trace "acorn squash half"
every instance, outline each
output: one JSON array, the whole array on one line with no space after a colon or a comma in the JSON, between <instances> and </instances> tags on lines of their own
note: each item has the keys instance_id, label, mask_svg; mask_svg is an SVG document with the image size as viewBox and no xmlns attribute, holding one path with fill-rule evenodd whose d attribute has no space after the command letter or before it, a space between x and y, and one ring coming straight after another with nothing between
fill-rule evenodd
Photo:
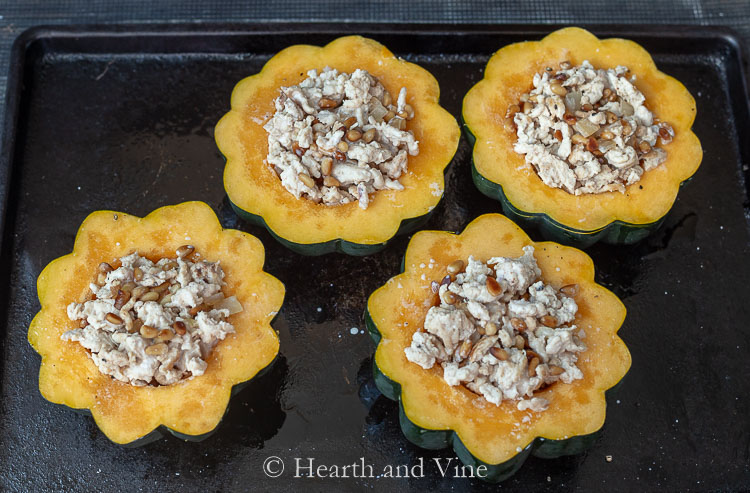
<instances>
[{"instance_id":1,"label":"acorn squash half","mask_svg":"<svg viewBox=\"0 0 750 493\"><path fill-rule=\"evenodd\" d=\"M234 230L223 230L212 209L203 202L189 202L161 208L142 218L114 211L97 211L87 217L78 231L72 253L51 261L40 274L37 284L41 310L33 319L28 331L28 341L42 357L38 385L43 396L51 402L90 412L99 428L112 442L137 446L159 439L163 429L183 439L202 440L215 429L225 414L233 387L248 381L273 362L279 351L279 339L269 323L281 307L285 291L283 284L263 271L264 249L260 241L246 233ZM204 374L172 385L136 387L101 374L81 344L61 340L61 334L78 326L68 318L66 308L69 303L83 300L90 293L88 287L100 262L109 262L136 251L153 259L175 255L175 249L188 242L208 261L220 261L225 274L225 292L234 294L243 306L243 311L228 317L236 331L218 344L207 359L208 366Z\"/></svg>"},{"instance_id":2,"label":"acorn squash half","mask_svg":"<svg viewBox=\"0 0 750 493\"><path fill-rule=\"evenodd\" d=\"M457 150L460 132L456 119L438 104L439 86L434 77L425 69L396 57L385 47L376 41L358 36L338 38L324 47L297 45L284 49L267 62L260 73L243 79L235 86L231 98L231 111L220 120L215 129L215 137L219 149L225 157L224 186L231 203L240 217L252 223L266 227L277 240L298 253L316 255L337 251L353 255L366 255L381 250L392 236L412 231L424 223L443 195L444 172ZM328 206L305 199L297 199L283 187L278 176L265 162L268 148L267 133L262 127L275 112L274 101L278 96L280 87L299 83L307 77L307 71L327 66L350 73L358 68L366 70L377 78L391 94L398 94L401 87L407 87L407 101L414 108L416 116L407 125L419 142L419 154L408 158L408 172L399 179L405 189L400 191L382 190L372 194L368 209L362 211L355 202L338 206Z\"/></svg>"},{"instance_id":3,"label":"acorn squash half","mask_svg":"<svg viewBox=\"0 0 750 493\"><path fill-rule=\"evenodd\" d=\"M515 472L530 454L546 459L578 453L593 442L604 422L606 408L605 393L623 378L631 364L630 354L617 332L624 320L626 311L619 299L612 293L594 282L594 267L590 258L580 250L550 242L532 242L524 232L507 218L498 214L487 214L476 219L459 235L441 231L422 231L415 234L406 251L403 272L390 280L369 297L365 319L371 335L377 344L374 360L375 383L384 395L399 402L401 428L407 439L424 448L437 449L452 446L460 459L467 465L486 468L481 476L488 481L501 481ZM462 386L451 387L442 379L442 370L438 365L427 371L406 359L404 349L410 345L414 331L421 327L434 298L430 285L432 280L440 280L449 264L458 258L466 261L469 255L484 261L494 256L519 257L525 245L533 245L543 279L557 288L570 284L578 284L579 292L575 297L579 310L574 323L586 333L583 341L588 348L579 355L577 364L585 377L570 384L556 383L534 394L550 400L549 409L539 413L518 410L515 401L505 401L498 407Z\"/></svg>"},{"instance_id":4,"label":"acorn squash half","mask_svg":"<svg viewBox=\"0 0 750 493\"><path fill-rule=\"evenodd\" d=\"M464 98L462 114L466 130L474 146L472 171L475 184L482 193L501 202L505 214L521 225L532 225L540 229L545 238L581 247L589 246L599 240L617 244L630 244L644 238L659 226L674 203L681 185L695 173L702 160L701 144L691 129L696 113L696 104L688 90L677 80L659 71L648 52L635 42L623 39L599 39L581 28L565 28L552 33L540 41L518 43L506 46L494 54L487 64L484 78L471 89ZM607 68L625 64L637 78L635 84L645 96L647 105L657 118L671 124L675 132L673 142L663 146L667 153L667 161L644 174L640 181L628 187L624 193L614 192L576 196L544 184L535 171L513 148L516 138L514 124L505 120L506 110L531 88L533 75L566 60L577 66L584 60L589 60L596 68Z\"/></svg>"}]
</instances>

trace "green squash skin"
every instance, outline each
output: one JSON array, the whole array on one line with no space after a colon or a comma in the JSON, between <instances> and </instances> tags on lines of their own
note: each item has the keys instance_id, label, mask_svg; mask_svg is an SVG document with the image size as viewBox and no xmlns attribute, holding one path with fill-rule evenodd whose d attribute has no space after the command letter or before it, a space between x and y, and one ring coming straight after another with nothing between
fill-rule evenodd
<instances>
[{"instance_id":1,"label":"green squash skin","mask_svg":"<svg viewBox=\"0 0 750 493\"><path fill-rule=\"evenodd\" d=\"M189 435L178 432L164 425L161 425L145 435L133 441L122 444L115 444L125 448L132 449L144 446L159 440L170 434L182 440L193 442L200 442L212 436L218 429L229 410L230 404L228 403L223 416L214 429L199 435ZM277 353L276 357L264 368L257 373L249 380L237 384L232 387L230 399L241 391L254 379L268 373L279 359L279 354ZM88 416L93 417L89 409L73 409L76 413ZM67 408L67 406L61 405L60 406Z\"/></svg>"},{"instance_id":2,"label":"green squash skin","mask_svg":"<svg viewBox=\"0 0 750 493\"><path fill-rule=\"evenodd\" d=\"M574 229L559 223L546 214L525 212L515 207L506 196L501 185L486 178L478 171L472 159L472 176L474 184L481 193L501 203L503 213L511 220L525 228L534 228L540 231L545 239L582 249L601 241L605 243L617 245L627 245L636 243L644 239L660 227L668 213L655 222L643 224L633 224L617 220L599 229L591 231ZM476 138L465 123L462 126L469 142L473 149Z\"/></svg>"},{"instance_id":3,"label":"green squash skin","mask_svg":"<svg viewBox=\"0 0 750 493\"><path fill-rule=\"evenodd\" d=\"M429 213L416 217L402 220L396 233L386 242L374 244L359 244L340 239L336 239L321 243L303 244L295 243L277 235L267 224L262 216L256 215L242 209L230 200L230 204L237 215L245 221L251 224L263 227L282 245L296 253L308 256L318 256L336 252L342 253L353 256L365 256L377 253L383 250L393 238L410 233L420 228L428 221L437 205Z\"/></svg>"},{"instance_id":4,"label":"green squash skin","mask_svg":"<svg viewBox=\"0 0 750 493\"><path fill-rule=\"evenodd\" d=\"M537 437L521 451L509 460L499 464L489 464L473 456L453 430L433 430L420 427L411 421L405 413L401 399L401 385L392 380L382 372L373 357L373 374L376 385L383 395L399 403L399 422L403 433L408 440L421 448L430 449L440 449L451 447L464 465L474 468L474 474L487 482L496 483L506 480L516 472L530 455L545 459L550 459L579 454L591 447L601 434L602 428L590 434L575 436L562 440L553 440ZM366 326L370 335L377 347L382 337L367 309L364 316ZM605 392L607 396L618 388L622 380ZM476 471L479 466L485 466L481 472Z\"/></svg>"}]
</instances>

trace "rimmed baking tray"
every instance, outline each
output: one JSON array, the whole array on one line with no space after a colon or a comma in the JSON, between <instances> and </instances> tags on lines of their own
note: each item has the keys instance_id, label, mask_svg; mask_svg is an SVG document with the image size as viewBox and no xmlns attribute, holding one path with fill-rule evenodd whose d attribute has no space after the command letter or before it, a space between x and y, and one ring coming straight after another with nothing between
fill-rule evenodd
<instances>
[{"instance_id":1,"label":"rimmed baking tray","mask_svg":"<svg viewBox=\"0 0 750 493\"><path fill-rule=\"evenodd\" d=\"M257 72L272 54L293 43L322 44L342 34L360 33L380 40L398 55L427 67L441 83L443 105L458 118L463 95L481 76L489 55L506 43L540 38L555 26L381 25L258 24L240 25L86 26L30 29L20 37L13 48L0 171L3 237L0 264L4 278L0 315L5 328L0 335L0 488L13 491L73 490L212 491L287 490L291 487L330 490L438 491L498 488L448 473L443 477L434 460L457 462L450 450L431 452L413 447L399 432L397 406L375 390L370 373L372 346L363 327L362 314L368 294L397 272L408 239L402 238L379 254L364 258L331 255L310 259L285 250L263 230L240 222L228 206L221 182L223 162L213 142L213 126L228 109L230 92L237 80ZM596 445L584 455L554 460L532 459L502 487L521 490L693 490L750 488L750 311L747 165L750 161L749 119L740 46L734 34L720 29L671 26L590 27L598 36L627 36L650 50L661 70L680 79L697 99L698 117L694 127L705 148L704 164L681 193L663 228L650 239L631 247L596 246L587 250L597 265L597 279L624 299L629 315L620 332L633 354L633 367L608 407L607 423ZM267 249L267 269L287 285L287 299L275 326L281 336L281 357L272 370L234 398L219 432L199 444L167 438L140 449L124 449L109 442L89 418L44 401L37 389L39 358L25 341L28 324L38 308L34 280L47 262L70 251L77 227L90 211L106 208L142 215L159 206L193 199L208 201L227 227L244 229L260 237ZM464 138L447 177L446 195L426 228L459 230L480 213L499 211L499 205L477 193L470 179L470 150ZM328 467L360 463L373 466L374 477L311 478L293 478L297 462ZM263 463L274 455L287 465L278 479L264 475ZM408 467L412 477L384 478L386 465Z\"/></svg>"}]
</instances>

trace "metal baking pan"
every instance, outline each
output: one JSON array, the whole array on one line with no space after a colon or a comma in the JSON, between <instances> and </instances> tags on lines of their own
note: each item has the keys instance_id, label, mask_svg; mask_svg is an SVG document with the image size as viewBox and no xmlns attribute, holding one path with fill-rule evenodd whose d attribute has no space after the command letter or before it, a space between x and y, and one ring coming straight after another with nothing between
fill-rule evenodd
<instances>
[{"instance_id":1,"label":"metal baking pan","mask_svg":"<svg viewBox=\"0 0 750 493\"><path fill-rule=\"evenodd\" d=\"M231 89L243 77L258 72L267 59L285 46L300 43L322 44L342 34L360 33L381 41L395 53L430 70L441 84L443 105L459 118L462 96L481 78L487 58L504 44L541 37L555 26L359 25L191 25L36 28L24 33L13 47L0 171L3 236L0 264L3 273L0 348L0 489L14 491L212 491L287 490L293 487L326 490L438 491L498 488L475 480L441 475L434 459L457 462L451 451L424 451L408 443L399 430L397 405L377 393L370 370L373 347L363 327L362 315L368 294L397 272L408 238L401 238L379 254L360 259L336 254L311 259L287 251L264 230L240 222L229 206L221 183L223 161L213 141L213 126L228 109ZM516 490L746 490L750 488L750 287L747 168L750 161L749 117L739 41L731 32L713 28L589 26L598 36L623 36L637 41L652 53L660 69L682 81L697 99L698 115L694 128L705 148L704 164L680 194L661 231L634 247L600 245L587 249L597 266L597 279L623 299L629 313L620 333L632 352L633 366L609 406L603 433L588 454L553 460L530 458L521 470L501 487ZM38 309L34 280L49 261L70 251L78 225L94 209L114 209L142 216L158 206L200 199L214 207L225 227L244 229L261 238L267 250L267 270L285 282L288 296L275 325L281 336L281 356L273 369L234 398L219 431L201 443L185 443L170 437L137 450L112 445L89 418L43 400L37 388L39 358L26 341L27 326ZM470 148L464 138L448 174L445 198L425 228L459 230L481 213L499 211L499 205L476 192L470 177ZM294 478L296 460L328 467L359 463L372 465L375 477ZM263 464L272 455L285 461L285 472L276 479L264 474ZM414 477L377 477L387 465L409 467Z\"/></svg>"}]
</instances>

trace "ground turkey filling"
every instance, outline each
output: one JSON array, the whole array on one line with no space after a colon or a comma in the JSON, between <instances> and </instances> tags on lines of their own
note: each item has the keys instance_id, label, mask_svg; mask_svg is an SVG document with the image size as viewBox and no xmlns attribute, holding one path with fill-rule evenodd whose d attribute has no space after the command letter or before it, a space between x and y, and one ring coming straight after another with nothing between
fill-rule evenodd
<instances>
[{"instance_id":1,"label":"ground turkey filling","mask_svg":"<svg viewBox=\"0 0 750 493\"><path fill-rule=\"evenodd\" d=\"M628 77L629 69L621 65L613 69L595 69L587 60L579 66L573 66L568 62L561 62L558 72L549 67L542 73L534 74L532 92L523 95L518 105L511 105L506 115L515 124L517 139L514 148L515 152L525 155L526 162L532 165L544 183L576 195L615 191L624 192L626 187L639 181L644 172L653 169L666 160L667 152L656 146L659 139L663 145L672 141L675 132L668 123L658 121L645 105L645 97L634 85L635 75Z\"/></svg>"},{"instance_id":2,"label":"ground turkey filling","mask_svg":"<svg viewBox=\"0 0 750 493\"><path fill-rule=\"evenodd\" d=\"M327 205L338 205L356 201L363 210L368 207L371 193L383 189L400 190L404 188L398 179L406 172L408 156L418 155L418 144L411 131L406 131L406 122L414 117L414 110L406 101L406 89L402 87L396 101L376 78L364 70L357 69L351 75L327 67L321 72L309 70L308 77L297 85L281 88L279 97L275 101L276 112L264 127L268 134L268 162L279 176L284 187L297 198L303 197Z\"/></svg>"},{"instance_id":3,"label":"ground turkey filling","mask_svg":"<svg viewBox=\"0 0 750 493\"><path fill-rule=\"evenodd\" d=\"M568 383L584 377L576 365L578 353L586 349L580 338L586 335L572 324L578 309L573 297L577 293L578 285L567 285L558 290L540 280L541 272L533 255L535 249L528 245L520 258L493 257L486 264L470 256L466 268L460 259L448 266L448 275L440 282L432 281L433 292L439 293L440 304L429 309L422 328L413 334L411 345L405 349L406 359L428 370L438 363L443 369L443 378L451 386L463 385L497 406L505 399L516 400L518 410L544 411L550 404L545 398L533 397L535 391L559 381Z\"/></svg>"},{"instance_id":4,"label":"ground turkey filling","mask_svg":"<svg viewBox=\"0 0 750 493\"><path fill-rule=\"evenodd\" d=\"M68 318L80 321L80 328L64 332L62 340L78 342L89 351L91 358L102 373L135 386L154 385L170 385L188 377L202 375L207 367L206 358L218 342L234 331L233 326L225 320L230 315L243 310L235 296L226 298L222 292L224 273L218 262L201 261L193 246L185 245L178 249L176 258L162 258L155 263L136 252L119 259L120 266L116 269L106 262L99 265L97 282L89 284L93 297L81 303L72 302L67 309Z\"/></svg>"}]
</instances>

